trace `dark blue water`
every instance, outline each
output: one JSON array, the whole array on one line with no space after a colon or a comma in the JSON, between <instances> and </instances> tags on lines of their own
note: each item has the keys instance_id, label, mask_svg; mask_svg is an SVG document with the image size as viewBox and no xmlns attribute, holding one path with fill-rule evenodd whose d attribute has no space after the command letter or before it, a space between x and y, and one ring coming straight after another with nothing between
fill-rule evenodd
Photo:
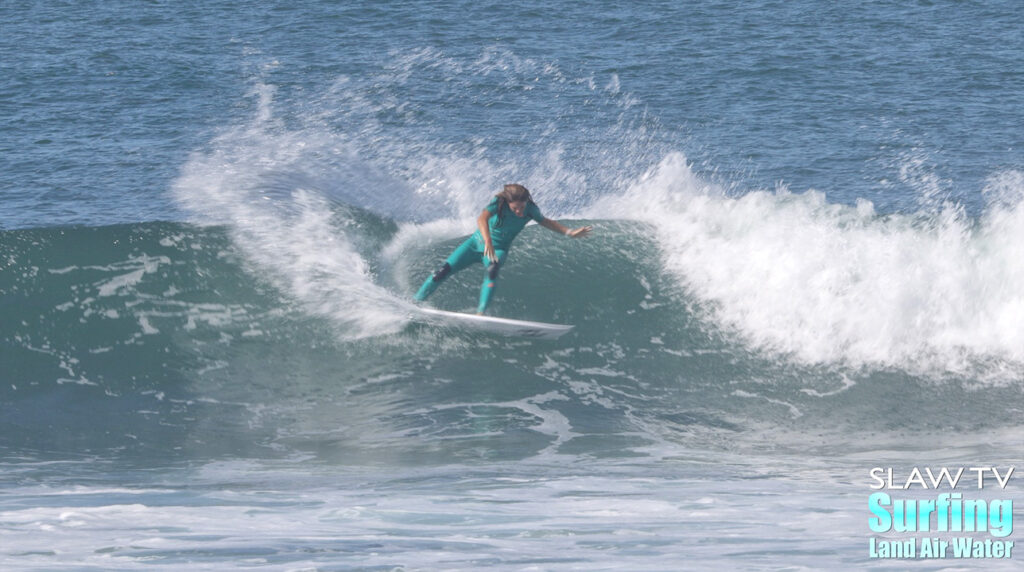
<instances>
[{"instance_id":1,"label":"dark blue water","mask_svg":"<svg viewBox=\"0 0 1024 572\"><path fill-rule=\"evenodd\" d=\"M873 467L1009 466L1021 459L1024 190L1024 41L1015 2L879 2L826 6L811 2L574 4L514 3L7 3L0 5L0 524L4 568L105 570L138 568L405 569L855 569L894 564L868 558L868 470ZM510 180L528 185L546 216L596 227L592 236L575 242L531 226L516 241L492 309L497 315L574 324L574 332L552 343L432 328L415 320L410 295L466 233L489 196ZM430 302L448 310L472 310L480 277L469 269L445 285ZM1010 569L1013 558L957 561L966 568ZM942 569L942 561L899 560L896 568Z\"/></svg>"},{"instance_id":2,"label":"dark blue water","mask_svg":"<svg viewBox=\"0 0 1024 572\"><path fill-rule=\"evenodd\" d=\"M346 101L324 93L344 79L365 84L360 91L393 134L411 123L437 149L482 137L487 157L500 161L523 156L523 147L563 145L574 170L592 177L594 139L622 120L630 137L647 137L644 151L655 155L667 148L683 151L702 169L743 190L784 185L798 191L817 188L842 203L865 197L890 210L908 210L924 187L978 208L987 179L1021 163L1020 119L1024 81L1019 64L1022 40L1010 3L871 3L826 7L796 3L701 4L645 3L623 8L607 7L451 3L426 9L418 4L277 6L242 9L231 4L99 3L7 3L3 36L4 176L6 228L177 219L183 216L166 191L190 153L203 148L211 134L252 117L254 84L272 84L284 118L339 112ZM407 73L401 62L420 53L424 55ZM635 109L624 118L617 111L626 105Z\"/></svg>"}]
</instances>

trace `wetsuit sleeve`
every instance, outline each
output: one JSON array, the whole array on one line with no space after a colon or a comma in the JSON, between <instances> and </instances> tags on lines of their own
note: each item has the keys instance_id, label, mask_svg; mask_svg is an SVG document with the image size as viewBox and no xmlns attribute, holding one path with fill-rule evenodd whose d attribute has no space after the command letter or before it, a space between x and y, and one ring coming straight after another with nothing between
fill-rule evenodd
<instances>
[{"instance_id":1,"label":"wetsuit sleeve","mask_svg":"<svg viewBox=\"0 0 1024 572\"><path fill-rule=\"evenodd\" d=\"M528 205L528 216L533 220L539 223L543 221L544 217L541 212L538 206L535 203L531 202Z\"/></svg>"},{"instance_id":2,"label":"wetsuit sleeve","mask_svg":"<svg viewBox=\"0 0 1024 572\"><path fill-rule=\"evenodd\" d=\"M485 210L492 214L496 214L498 210L498 197L493 197L490 202L486 205Z\"/></svg>"}]
</instances>

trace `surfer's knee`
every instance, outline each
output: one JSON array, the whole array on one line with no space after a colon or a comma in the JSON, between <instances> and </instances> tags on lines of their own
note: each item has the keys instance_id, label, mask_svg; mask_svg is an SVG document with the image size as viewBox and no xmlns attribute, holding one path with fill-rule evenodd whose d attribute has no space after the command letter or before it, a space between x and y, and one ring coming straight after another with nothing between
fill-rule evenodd
<instances>
[{"instance_id":1,"label":"surfer's knee","mask_svg":"<svg viewBox=\"0 0 1024 572\"><path fill-rule=\"evenodd\" d=\"M445 279L451 272L451 267L449 263L445 262L441 268L434 273L433 278L433 282L439 282Z\"/></svg>"},{"instance_id":2,"label":"surfer's knee","mask_svg":"<svg viewBox=\"0 0 1024 572\"><path fill-rule=\"evenodd\" d=\"M500 266L500 263L496 262L492 262L488 267L487 271L487 275L489 280L493 281L497 279Z\"/></svg>"}]
</instances>

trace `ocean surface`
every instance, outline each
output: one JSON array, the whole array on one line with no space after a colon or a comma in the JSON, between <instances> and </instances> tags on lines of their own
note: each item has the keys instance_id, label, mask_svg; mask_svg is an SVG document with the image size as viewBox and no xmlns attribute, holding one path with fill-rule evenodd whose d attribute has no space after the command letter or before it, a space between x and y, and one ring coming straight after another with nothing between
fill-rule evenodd
<instances>
[{"instance_id":1,"label":"ocean surface","mask_svg":"<svg viewBox=\"0 0 1024 572\"><path fill-rule=\"evenodd\" d=\"M898 482L914 468L1014 467L1008 486L957 492L1016 500L1018 522L1024 505L1024 39L1017 1L485 2L78 2L9 0L0 4L0 564L3 570L690 570L1019 569L1023 557L879 560L868 553L874 534L868 525L872 467L894 468ZM573 241L531 225L516 239L492 308L495 315L576 325L556 342L433 328L414 319L414 290L474 226L475 215L507 181L526 184L544 213L571 226L593 224L592 236ZM480 270L453 276L429 302L458 312L475 309ZM935 498L935 491L913 489L906 498Z\"/></svg>"}]
</instances>

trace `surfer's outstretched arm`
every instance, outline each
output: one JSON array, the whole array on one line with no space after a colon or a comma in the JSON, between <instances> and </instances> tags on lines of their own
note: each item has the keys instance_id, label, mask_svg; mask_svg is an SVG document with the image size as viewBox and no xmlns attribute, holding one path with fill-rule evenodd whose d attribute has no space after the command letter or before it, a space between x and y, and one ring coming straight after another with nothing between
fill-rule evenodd
<instances>
[{"instance_id":1,"label":"surfer's outstretched arm","mask_svg":"<svg viewBox=\"0 0 1024 572\"><path fill-rule=\"evenodd\" d=\"M537 224L539 224L546 228L572 238L577 238L587 235L592 230L592 226L587 226L570 229L567 227L552 219L545 218Z\"/></svg>"}]
</instances>

